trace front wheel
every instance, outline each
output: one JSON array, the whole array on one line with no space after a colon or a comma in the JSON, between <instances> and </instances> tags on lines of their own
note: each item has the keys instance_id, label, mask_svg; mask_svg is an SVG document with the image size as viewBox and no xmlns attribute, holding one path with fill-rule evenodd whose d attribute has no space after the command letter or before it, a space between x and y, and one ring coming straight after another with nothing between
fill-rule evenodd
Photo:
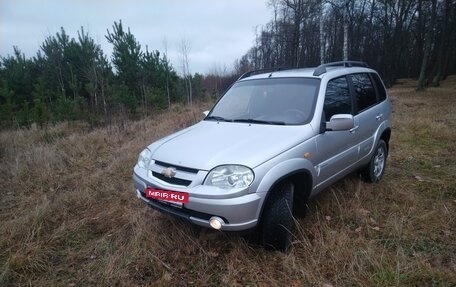
<instances>
[{"instance_id":1,"label":"front wheel","mask_svg":"<svg viewBox=\"0 0 456 287\"><path fill-rule=\"evenodd\" d=\"M292 230L294 221L292 213L293 207L293 199L294 187L291 182L285 182L280 184L272 190L267 202L263 215L262 228L262 238L263 244L266 248L285 251L291 246L292 238Z\"/></svg>"},{"instance_id":2,"label":"front wheel","mask_svg":"<svg viewBox=\"0 0 456 287\"><path fill-rule=\"evenodd\" d=\"M385 141L384 140L380 140L368 165L361 169L361 175L364 181L374 183L380 181L384 173L386 167L386 163L388 152Z\"/></svg>"}]
</instances>

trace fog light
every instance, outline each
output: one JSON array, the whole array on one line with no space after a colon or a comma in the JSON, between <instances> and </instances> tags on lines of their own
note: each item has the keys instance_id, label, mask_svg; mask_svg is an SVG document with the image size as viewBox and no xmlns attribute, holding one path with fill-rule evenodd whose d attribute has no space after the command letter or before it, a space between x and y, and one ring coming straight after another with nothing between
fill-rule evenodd
<instances>
[{"instance_id":1,"label":"fog light","mask_svg":"<svg viewBox=\"0 0 456 287\"><path fill-rule=\"evenodd\" d=\"M220 230L222 226L222 222L223 224L224 222L221 218L214 216L215 217L211 217L209 221L211 227L217 230Z\"/></svg>"}]
</instances>

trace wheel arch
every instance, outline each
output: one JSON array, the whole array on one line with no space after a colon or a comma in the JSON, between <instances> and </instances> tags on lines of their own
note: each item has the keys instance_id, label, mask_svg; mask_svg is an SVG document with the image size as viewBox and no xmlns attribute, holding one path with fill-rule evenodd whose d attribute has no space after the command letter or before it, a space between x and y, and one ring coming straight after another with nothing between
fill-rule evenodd
<instances>
[{"instance_id":1,"label":"wheel arch","mask_svg":"<svg viewBox=\"0 0 456 287\"><path fill-rule=\"evenodd\" d=\"M264 210L267 205L271 195L278 186L284 182L291 181L294 187L293 200L296 204L293 205L293 212L304 211L306 207L305 205L311 193L313 185L312 174L309 170L305 168L301 168L288 173L281 176L276 179L273 184L269 187L259 215L260 222L261 222L263 215Z\"/></svg>"},{"instance_id":2,"label":"wheel arch","mask_svg":"<svg viewBox=\"0 0 456 287\"><path fill-rule=\"evenodd\" d=\"M389 150L389 143L391 136L391 128L386 128L382 133L380 137L380 139L381 139L385 142L387 149L388 152Z\"/></svg>"}]
</instances>

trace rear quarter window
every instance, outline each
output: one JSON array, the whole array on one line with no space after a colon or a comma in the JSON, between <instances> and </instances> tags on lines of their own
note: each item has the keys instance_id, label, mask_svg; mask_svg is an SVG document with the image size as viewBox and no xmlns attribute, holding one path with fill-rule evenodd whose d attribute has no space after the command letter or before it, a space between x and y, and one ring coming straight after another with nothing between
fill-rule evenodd
<instances>
[{"instance_id":1,"label":"rear quarter window","mask_svg":"<svg viewBox=\"0 0 456 287\"><path fill-rule=\"evenodd\" d=\"M376 90L377 90L378 102L381 102L385 100L386 98L386 92L383 84L380 78L377 74L373 73L371 74Z\"/></svg>"}]
</instances>

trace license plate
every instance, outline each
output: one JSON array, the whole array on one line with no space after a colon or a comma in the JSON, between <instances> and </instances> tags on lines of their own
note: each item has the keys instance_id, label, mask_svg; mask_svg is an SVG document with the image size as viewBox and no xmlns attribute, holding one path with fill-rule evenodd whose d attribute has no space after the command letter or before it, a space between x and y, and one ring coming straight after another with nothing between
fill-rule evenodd
<instances>
[{"instance_id":1,"label":"license plate","mask_svg":"<svg viewBox=\"0 0 456 287\"><path fill-rule=\"evenodd\" d=\"M146 188L146 197L168 202L175 203L182 203L180 204L188 203L189 199L189 197L188 193L183 192L179 192L164 190L153 188Z\"/></svg>"}]
</instances>

